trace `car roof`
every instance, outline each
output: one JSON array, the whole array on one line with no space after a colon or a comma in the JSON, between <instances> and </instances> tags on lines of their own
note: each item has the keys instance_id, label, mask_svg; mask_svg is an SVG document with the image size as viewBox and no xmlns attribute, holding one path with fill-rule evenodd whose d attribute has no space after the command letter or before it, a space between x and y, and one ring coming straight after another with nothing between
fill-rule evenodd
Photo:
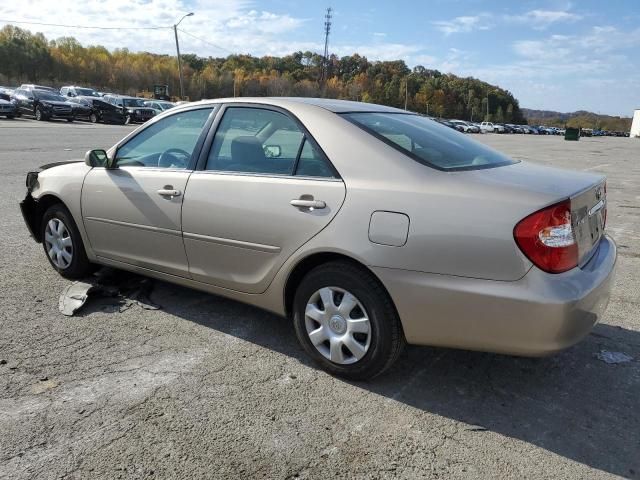
<instances>
[{"instance_id":1,"label":"car roof","mask_svg":"<svg viewBox=\"0 0 640 480\"><path fill-rule=\"evenodd\" d=\"M346 100L320 98L298 97L236 97L234 98L225 98L206 100L190 103L188 105L201 104L236 103L255 103L259 104L286 107L297 105L310 105L320 107L335 113L367 112L372 113L414 113L392 107L369 103Z\"/></svg>"}]
</instances>

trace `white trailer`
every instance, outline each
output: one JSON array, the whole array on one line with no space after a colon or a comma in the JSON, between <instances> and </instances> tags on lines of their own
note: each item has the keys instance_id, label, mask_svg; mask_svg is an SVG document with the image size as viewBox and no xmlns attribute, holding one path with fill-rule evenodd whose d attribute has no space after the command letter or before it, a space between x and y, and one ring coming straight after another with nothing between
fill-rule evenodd
<instances>
[{"instance_id":1,"label":"white trailer","mask_svg":"<svg viewBox=\"0 0 640 480\"><path fill-rule=\"evenodd\" d=\"M633 117L632 124L630 132L630 137L640 137L640 109L636 109Z\"/></svg>"}]
</instances>

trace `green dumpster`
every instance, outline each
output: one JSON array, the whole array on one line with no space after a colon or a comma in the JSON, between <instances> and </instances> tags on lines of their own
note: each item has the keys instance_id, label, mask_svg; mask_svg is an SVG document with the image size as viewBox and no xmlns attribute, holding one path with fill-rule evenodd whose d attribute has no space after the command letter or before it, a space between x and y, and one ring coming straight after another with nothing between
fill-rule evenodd
<instances>
[{"instance_id":1,"label":"green dumpster","mask_svg":"<svg viewBox=\"0 0 640 480\"><path fill-rule=\"evenodd\" d=\"M580 137L580 130L579 128L567 127L565 130L565 134L564 139L570 141L578 141Z\"/></svg>"}]
</instances>

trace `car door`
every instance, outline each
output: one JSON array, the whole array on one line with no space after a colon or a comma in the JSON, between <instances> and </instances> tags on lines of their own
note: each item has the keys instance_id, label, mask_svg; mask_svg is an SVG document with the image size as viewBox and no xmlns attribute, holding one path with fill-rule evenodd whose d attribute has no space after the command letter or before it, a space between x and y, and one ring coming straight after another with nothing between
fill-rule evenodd
<instances>
[{"instance_id":1,"label":"car door","mask_svg":"<svg viewBox=\"0 0 640 480\"><path fill-rule=\"evenodd\" d=\"M30 91L22 89L17 90L15 95L20 113L25 114L33 114L33 93Z\"/></svg>"},{"instance_id":2,"label":"car door","mask_svg":"<svg viewBox=\"0 0 640 480\"><path fill-rule=\"evenodd\" d=\"M205 136L205 127L214 108L209 107L182 111L153 123L133 137L125 140L114 152L109 168L95 167L86 175L82 191L82 216L91 246L98 257L118 261L184 277L189 277L187 260L181 234L181 212L186 184Z\"/></svg>"},{"instance_id":3,"label":"car door","mask_svg":"<svg viewBox=\"0 0 640 480\"><path fill-rule=\"evenodd\" d=\"M300 123L284 111L269 107L232 104L220 111L217 129L210 134L208 149L203 149L198 169L190 176L183 206L183 236L192 279L241 292L258 293L265 291L278 270L290 255L325 227L341 208L345 195L345 185L319 147Z\"/></svg>"}]
</instances>

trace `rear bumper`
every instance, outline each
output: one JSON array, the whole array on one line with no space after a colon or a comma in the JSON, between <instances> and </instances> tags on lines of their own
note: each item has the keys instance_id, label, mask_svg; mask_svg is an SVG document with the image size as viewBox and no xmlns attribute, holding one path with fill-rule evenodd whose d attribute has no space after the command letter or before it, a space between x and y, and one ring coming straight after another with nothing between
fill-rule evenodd
<instances>
[{"instance_id":1,"label":"rear bumper","mask_svg":"<svg viewBox=\"0 0 640 480\"><path fill-rule=\"evenodd\" d=\"M552 275L533 268L520 280L513 282L491 281L382 268L372 268L391 294L402 322L407 341L412 344L441 346L528 356L540 356L557 352L580 341L599 320L608 303L613 282L617 255L615 243L606 235L601 241L597 251L586 265L561 274Z\"/></svg>"}]
</instances>

